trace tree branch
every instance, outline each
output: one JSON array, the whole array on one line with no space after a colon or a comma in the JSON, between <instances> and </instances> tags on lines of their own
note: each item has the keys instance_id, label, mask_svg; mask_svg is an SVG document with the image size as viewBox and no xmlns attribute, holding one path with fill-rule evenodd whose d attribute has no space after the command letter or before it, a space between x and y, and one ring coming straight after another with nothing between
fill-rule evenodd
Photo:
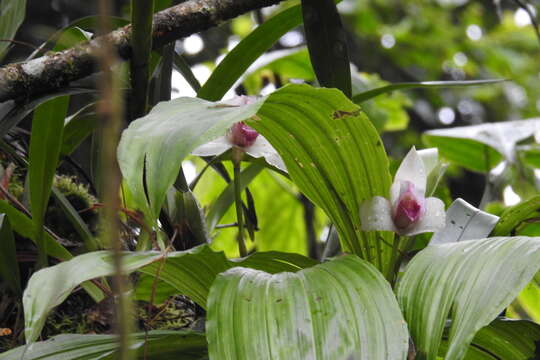
<instances>
[{"instance_id":1,"label":"tree branch","mask_svg":"<svg viewBox=\"0 0 540 360\"><path fill-rule=\"evenodd\" d=\"M116 49L120 57L127 60L131 55L130 39L131 35L131 25L127 25L106 35L63 51L50 54L26 62L10 64L0 68L0 102L8 100L23 100L31 98L36 95L48 93L67 86L73 81L87 77L98 70L96 61L99 48L104 40L110 42ZM156 49L176 40L207 29L244 13L281 2L283 0L190 0L155 14L153 20L153 48Z\"/></svg>"}]
</instances>

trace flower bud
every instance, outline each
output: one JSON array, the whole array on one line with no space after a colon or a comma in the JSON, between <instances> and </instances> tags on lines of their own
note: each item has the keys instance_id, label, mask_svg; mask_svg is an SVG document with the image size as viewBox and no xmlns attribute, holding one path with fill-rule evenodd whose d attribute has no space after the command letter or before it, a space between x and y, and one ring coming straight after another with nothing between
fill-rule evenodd
<instances>
[{"instance_id":1,"label":"flower bud","mask_svg":"<svg viewBox=\"0 0 540 360\"><path fill-rule=\"evenodd\" d=\"M397 229L405 229L419 221L425 212L425 199L415 188L414 184L409 181L403 181L401 185L400 194L397 203L394 208L393 221Z\"/></svg>"},{"instance_id":2,"label":"flower bud","mask_svg":"<svg viewBox=\"0 0 540 360\"><path fill-rule=\"evenodd\" d=\"M242 122L237 122L239 123L234 124L229 131L228 136L230 142L234 145L243 148L249 147L249 146L253 145L259 135L259 133L255 130Z\"/></svg>"}]
</instances>

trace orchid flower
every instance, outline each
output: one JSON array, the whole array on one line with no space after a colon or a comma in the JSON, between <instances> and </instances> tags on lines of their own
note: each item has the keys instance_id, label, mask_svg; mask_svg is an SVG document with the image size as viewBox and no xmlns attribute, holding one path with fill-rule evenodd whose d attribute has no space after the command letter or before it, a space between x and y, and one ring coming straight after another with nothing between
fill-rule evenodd
<instances>
[{"instance_id":1,"label":"orchid flower","mask_svg":"<svg viewBox=\"0 0 540 360\"><path fill-rule=\"evenodd\" d=\"M243 151L254 158L258 158L263 157L271 165L283 171L287 171L283 161L277 152L267 140L255 130L242 122L237 122L229 129L226 134L218 138L200 146L191 153L197 156L216 156L221 154L234 147ZM221 104L228 106L241 106L251 104L257 99L252 96L238 96Z\"/></svg>"},{"instance_id":2,"label":"orchid flower","mask_svg":"<svg viewBox=\"0 0 540 360\"><path fill-rule=\"evenodd\" d=\"M444 204L440 199L432 197L425 198L428 173L437 165L437 149L422 150L424 157L413 147L403 160L395 175L393 183L390 189L390 200L380 196L374 197L362 203L360 207L360 217L363 231L378 230L393 231L401 235L413 235L425 232L432 232L445 227L445 217Z\"/></svg>"}]
</instances>

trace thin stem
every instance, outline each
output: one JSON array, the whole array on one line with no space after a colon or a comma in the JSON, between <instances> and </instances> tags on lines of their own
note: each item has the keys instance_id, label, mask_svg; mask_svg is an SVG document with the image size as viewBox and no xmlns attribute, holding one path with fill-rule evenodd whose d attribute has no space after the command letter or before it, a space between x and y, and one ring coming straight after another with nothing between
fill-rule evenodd
<instances>
[{"instance_id":1,"label":"thin stem","mask_svg":"<svg viewBox=\"0 0 540 360\"><path fill-rule=\"evenodd\" d=\"M238 229L238 238L239 252L241 257L247 256L247 249L245 244L244 235L243 212L242 206L241 191L242 193L241 186L240 178L241 170L241 158L243 154L239 149L234 148L233 151L234 177L233 181L234 183L235 203L237 219Z\"/></svg>"},{"instance_id":2,"label":"thin stem","mask_svg":"<svg viewBox=\"0 0 540 360\"><path fill-rule=\"evenodd\" d=\"M128 360L132 359L129 343L129 336L131 328L131 306L127 291L128 287L127 280L123 272L122 245L119 228L120 221L118 215L120 208L119 190L120 186L120 172L116 157L116 153L122 120L122 101L120 95L119 79L111 70L117 61L112 45L105 37L100 43L99 61L102 73L99 85L101 98L98 109L102 122L102 147L100 163L102 170L102 175L107 177L101 183L101 193L103 197L104 209L102 214L103 234L105 243L113 248L113 264L115 272L113 279L113 288L116 301L115 309L116 317L116 332L118 336L118 351L116 359L121 360ZM102 34L110 31L111 2L106 0L99 0L99 20L100 30Z\"/></svg>"},{"instance_id":3,"label":"thin stem","mask_svg":"<svg viewBox=\"0 0 540 360\"><path fill-rule=\"evenodd\" d=\"M399 256L400 248L399 250L399 245L401 238L400 236L396 235L394 238L394 240L392 248L392 254L389 268L389 272L387 278L391 284L393 286L394 286L396 278L397 278L396 268L396 264L398 260Z\"/></svg>"}]
</instances>

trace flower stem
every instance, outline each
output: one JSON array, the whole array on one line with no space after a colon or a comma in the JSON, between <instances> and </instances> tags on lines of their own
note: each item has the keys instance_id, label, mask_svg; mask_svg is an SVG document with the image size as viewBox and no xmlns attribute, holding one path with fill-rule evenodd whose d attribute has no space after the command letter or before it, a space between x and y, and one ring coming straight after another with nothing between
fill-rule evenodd
<instances>
[{"instance_id":1,"label":"flower stem","mask_svg":"<svg viewBox=\"0 0 540 360\"><path fill-rule=\"evenodd\" d=\"M238 238L239 252L241 257L247 256L247 250L244 239L244 233L243 214L241 194L240 172L241 168L241 159L243 155L243 151L235 147L231 150L233 151L232 157L234 168L234 180L233 178L234 186L235 200L237 220L238 230Z\"/></svg>"}]
</instances>

